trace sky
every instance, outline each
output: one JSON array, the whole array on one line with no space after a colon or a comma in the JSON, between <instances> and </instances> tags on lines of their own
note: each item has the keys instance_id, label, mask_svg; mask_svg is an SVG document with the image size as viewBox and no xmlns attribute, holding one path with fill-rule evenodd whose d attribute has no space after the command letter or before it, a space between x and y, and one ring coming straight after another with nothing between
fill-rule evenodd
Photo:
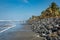
<instances>
[{"instance_id":1,"label":"sky","mask_svg":"<svg viewBox=\"0 0 60 40\"><path fill-rule=\"evenodd\" d=\"M40 13L47 8L48 6L49 8L49 5L53 2L54 2L58 5L60 6L60 0L0 0L0 20L22 20L20 21L25 20L27 20L33 15L37 16L42 14Z\"/></svg>"}]
</instances>

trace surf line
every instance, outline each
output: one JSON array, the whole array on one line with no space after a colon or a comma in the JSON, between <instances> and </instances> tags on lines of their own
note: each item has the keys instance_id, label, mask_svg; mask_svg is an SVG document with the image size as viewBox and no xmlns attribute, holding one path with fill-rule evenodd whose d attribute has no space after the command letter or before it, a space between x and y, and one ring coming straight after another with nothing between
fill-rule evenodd
<instances>
[{"instance_id":1,"label":"surf line","mask_svg":"<svg viewBox=\"0 0 60 40\"><path fill-rule=\"evenodd\" d=\"M15 26L9 27L1 31L0 32L1 33L6 31L16 26L17 25L13 25Z\"/></svg>"}]
</instances>

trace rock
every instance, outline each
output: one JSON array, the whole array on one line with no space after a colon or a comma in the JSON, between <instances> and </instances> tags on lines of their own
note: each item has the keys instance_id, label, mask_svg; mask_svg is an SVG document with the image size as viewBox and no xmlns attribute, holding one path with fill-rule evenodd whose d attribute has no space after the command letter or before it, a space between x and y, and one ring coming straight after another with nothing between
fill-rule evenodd
<instances>
[{"instance_id":1,"label":"rock","mask_svg":"<svg viewBox=\"0 0 60 40\"><path fill-rule=\"evenodd\" d=\"M32 27L31 28L34 32L39 34L41 37L45 37L50 34L52 33L54 36L54 32L58 32L56 34L57 35L60 35L60 30L59 31L57 30L60 29L60 24L60 18L44 18L46 19L42 19L38 21L32 23ZM50 37L51 37L51 36L50 35ZM59 37L60 37L60 36L59 36Z\"/></svg>"}]
</instances>

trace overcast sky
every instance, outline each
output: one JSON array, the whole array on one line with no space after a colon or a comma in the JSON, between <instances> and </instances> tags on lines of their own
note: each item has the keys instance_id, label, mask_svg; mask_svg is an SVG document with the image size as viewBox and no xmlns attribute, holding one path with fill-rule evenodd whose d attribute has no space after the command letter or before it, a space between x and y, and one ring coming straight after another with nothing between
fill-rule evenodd
<instances>
[{"instance_id":1,"label":"overcast sky","mask_svg":"<svg viewBox=\"0 0 60 40\"><path fill-rule=\"evenodd\" d=\"M46 9L51 3L52 2L56 2L60 7L60 0L0 0L0 20L26 20L33 15L40 15L42 11Z\"/></svg>"}]
</instances>

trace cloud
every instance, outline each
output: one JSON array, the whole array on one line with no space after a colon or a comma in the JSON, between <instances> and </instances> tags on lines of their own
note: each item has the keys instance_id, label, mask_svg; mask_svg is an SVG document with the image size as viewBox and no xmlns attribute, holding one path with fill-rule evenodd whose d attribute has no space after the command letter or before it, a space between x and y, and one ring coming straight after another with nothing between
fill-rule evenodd
<instances>
[{"instance_id":1,"label":"cloud","mask_svg":"<svg viewBox=\"0 0 60 40\"><path fill-rule=\"evenodd\" d=\"M29 1L27 0L22 0L26 3L29 3Z\"/></svg>"}]
</instances>

